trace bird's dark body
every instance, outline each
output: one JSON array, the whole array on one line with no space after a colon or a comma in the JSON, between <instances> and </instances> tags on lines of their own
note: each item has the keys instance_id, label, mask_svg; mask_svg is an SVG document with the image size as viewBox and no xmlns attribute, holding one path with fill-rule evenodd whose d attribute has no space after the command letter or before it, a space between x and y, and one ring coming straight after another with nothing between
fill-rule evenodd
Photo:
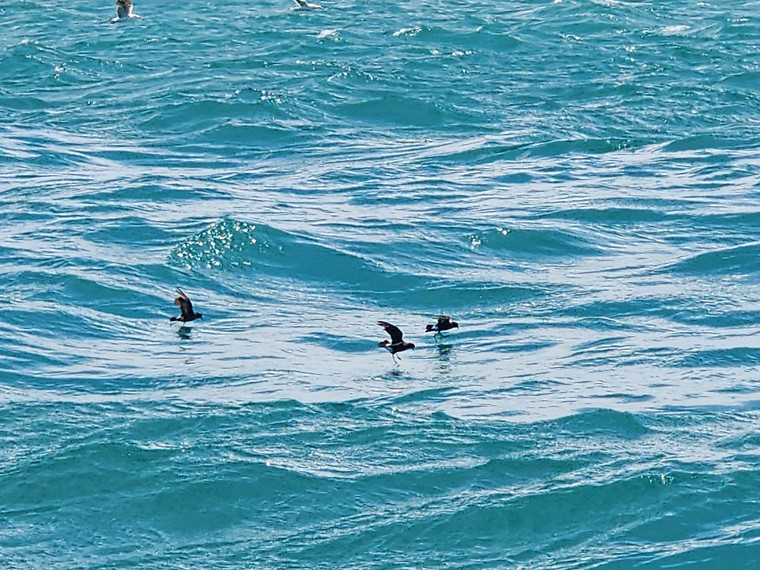
<instances>
[{"instance_id":1,"label":"bird's dark body","mask_svg":"<svg viewBox=\"0 0 760 570\"><path fill-rule=\"evenodd\" d=\"M436 324L432 325L426 325L426 332L434 332L438 333L455 328L459 328L458 322L451 321L450 317L446 315L439 316Z\"/></svg>"},{"instance_id":2,"label":"bird's dark body","mask_svg":"<svg viewBox=\"0 0 760 570\"><path fill-rule=\"evenodd\" d=\"M194 312L191 301L189 299L181 289L177 288L176 290L179 296L174 300L174 304L180 308L181 314L179 317L171 317L169 321L178 322L190 322L197 319L202 319L202 314Z\"/></svg>"},{"instance_id":3,"label":"bird's dark body","mask_svg":"<svg viewBox=\"0 0 760 570\"><path fill-rule=\"evenodd\" d=\"M403 333L399 328L385 321L378 321L378 325L383 327L391 337L391 341L385 340L379 343L379 347L384 348L390 352L394 359L394 363L396 360L395 355L400 352L410 349L415 349L415 344L403 341Z\"/></svg>"}]
</instances>

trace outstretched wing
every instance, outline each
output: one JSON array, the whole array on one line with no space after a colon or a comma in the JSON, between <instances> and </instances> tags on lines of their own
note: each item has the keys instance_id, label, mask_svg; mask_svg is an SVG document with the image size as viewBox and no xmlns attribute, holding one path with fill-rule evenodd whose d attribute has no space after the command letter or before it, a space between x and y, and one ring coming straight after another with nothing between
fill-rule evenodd
<instances>
[{"instance_id":1,"label":"outstretched wing","mask_svg":"<svg viewBox=\"0 0 760 570\"><path fill-rule=\"evenodd\" d=\"M382 326L391 337L392 344L401 343L403 342L402 338L403 334L401 330L397 327L387 322L383 321L378 321L378 325Z\"/></svg>"},{"instance_id":2,"label":"outstretched wing","mask_svg":"<svg viewBox=\"0 0 760 570\"><path fill-rule=\"evenodd\" d=\"M305 0L294 0L294 1L298 6L302 8L306 8L307 6L307 1Z\"/></svg>"},{"instance_id":3,"label":"outstretched wing","mask_svg":"<svg viewBox=\"0 0 760 570\"><path fill-rule=\"evenodd\" d=\"M176 290L179 295L174 301L174 304L181 308L180 310L183 317L191 317L193 313L192 303L187 296L181 289L177 288Z\"/></svg>"},{"instance_id":4,"label":"outstretched wing","mask_svg":"<svg viewBox=\"0 0 760 570\"><path fill-rule=\"evenodd\" d=\"M117 0L116 5L118 18L123 19L128 18L130 13L132 9L132 4L131 0Z\"/></svg>"}]
</instances>

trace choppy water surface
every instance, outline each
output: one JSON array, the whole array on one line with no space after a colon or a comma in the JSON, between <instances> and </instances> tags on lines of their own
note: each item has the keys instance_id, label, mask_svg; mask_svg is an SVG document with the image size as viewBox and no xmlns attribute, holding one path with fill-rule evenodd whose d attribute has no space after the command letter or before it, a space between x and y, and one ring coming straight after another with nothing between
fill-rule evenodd
<instances>
[{"instance_id":1,"label":"choppy water surface","mask_svg":"<svg viewBox=\"0 0 760 570\"><path fill-rule=\"evenodd\" d=\"M323 11L293 12L288 1L143 2L134 6L144 20L109 26L114 6L75 2L55 12L47 1L0 1L0 560L4 568L500 567L505 568L756 568L760 557L759 337L755 325L760 312L760 24L755 3L630 2L322 1ZM418 349L404 353L399 368L376 344L385 337L379 318L399 325ZM185 289L205 319L182 329L169 323L175 286ZM453 315L462 328L438 340L422 332L440 311Z\"/></svg>"}]
</instances>

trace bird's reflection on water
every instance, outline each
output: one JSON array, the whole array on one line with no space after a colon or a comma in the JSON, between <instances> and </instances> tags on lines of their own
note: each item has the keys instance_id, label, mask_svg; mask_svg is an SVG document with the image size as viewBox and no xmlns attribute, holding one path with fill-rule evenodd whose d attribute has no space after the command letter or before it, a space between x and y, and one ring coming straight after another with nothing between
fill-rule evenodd
<instances>
[{"instance_id":1,"label":"bird's reflection on water","mask_svg":"<svg viewBox=\"0 0 760 570\"><path fill-rule=\"evenodd\" d=\"M192 327L180 326L177 332L177 334L180 340L179 351L185 355L184 366L191 366L195 361L194 345L184 343L183 341L187 341L192 339Z\"/></svg>"},{"instance_id":2,"label":"bird's reflection on water","mask_svg":"<svg viewBox=\"0 0 760 570\"><path fill-rule=\"evenodd\" d=\"M438 355L439 365L440 372L448 372L452 364L451 359L456 353L452 344L444 341L440 338L436 336L436 347Z\"/></svg>"},{"instance_id":3,"label":"bird's reflection on water","mask_svg":"<svg viewBox=\"0 0 760 570\"><path fill-rule=\"evenodd\" d=\"M438 357L441 362L448 362L453 352L453 345L447 343L441 342L437 342L436 346L438 353Z\"/></svg>"}]
</instances>

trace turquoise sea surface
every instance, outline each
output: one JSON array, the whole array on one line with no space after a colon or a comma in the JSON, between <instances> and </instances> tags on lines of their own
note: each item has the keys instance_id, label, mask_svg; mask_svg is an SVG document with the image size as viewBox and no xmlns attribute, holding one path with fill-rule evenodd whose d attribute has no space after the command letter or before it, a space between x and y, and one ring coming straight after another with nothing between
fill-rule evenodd
<instances>
[{"instance_id":1,"label":"turquoise sea surface","mask_svg":"<svg viewBox=\"0 0 760 570\"><path fill-rule=\"evenodd\" d=\"M109 25L114 3L0 0L0 569L261 568L760 569L760 64L760 12L757 1L476 0L321 0L323 11L293 11L290 0L138 1L134 9L143 19ZM377 343L388 337L376 321L391 321L417 346L396 365ZM176 287L182 287L205 318L182 327L171 321ZM439 313L450 314L461 328L437 338L423 332Z\"/></svg>"}]
</instances>

